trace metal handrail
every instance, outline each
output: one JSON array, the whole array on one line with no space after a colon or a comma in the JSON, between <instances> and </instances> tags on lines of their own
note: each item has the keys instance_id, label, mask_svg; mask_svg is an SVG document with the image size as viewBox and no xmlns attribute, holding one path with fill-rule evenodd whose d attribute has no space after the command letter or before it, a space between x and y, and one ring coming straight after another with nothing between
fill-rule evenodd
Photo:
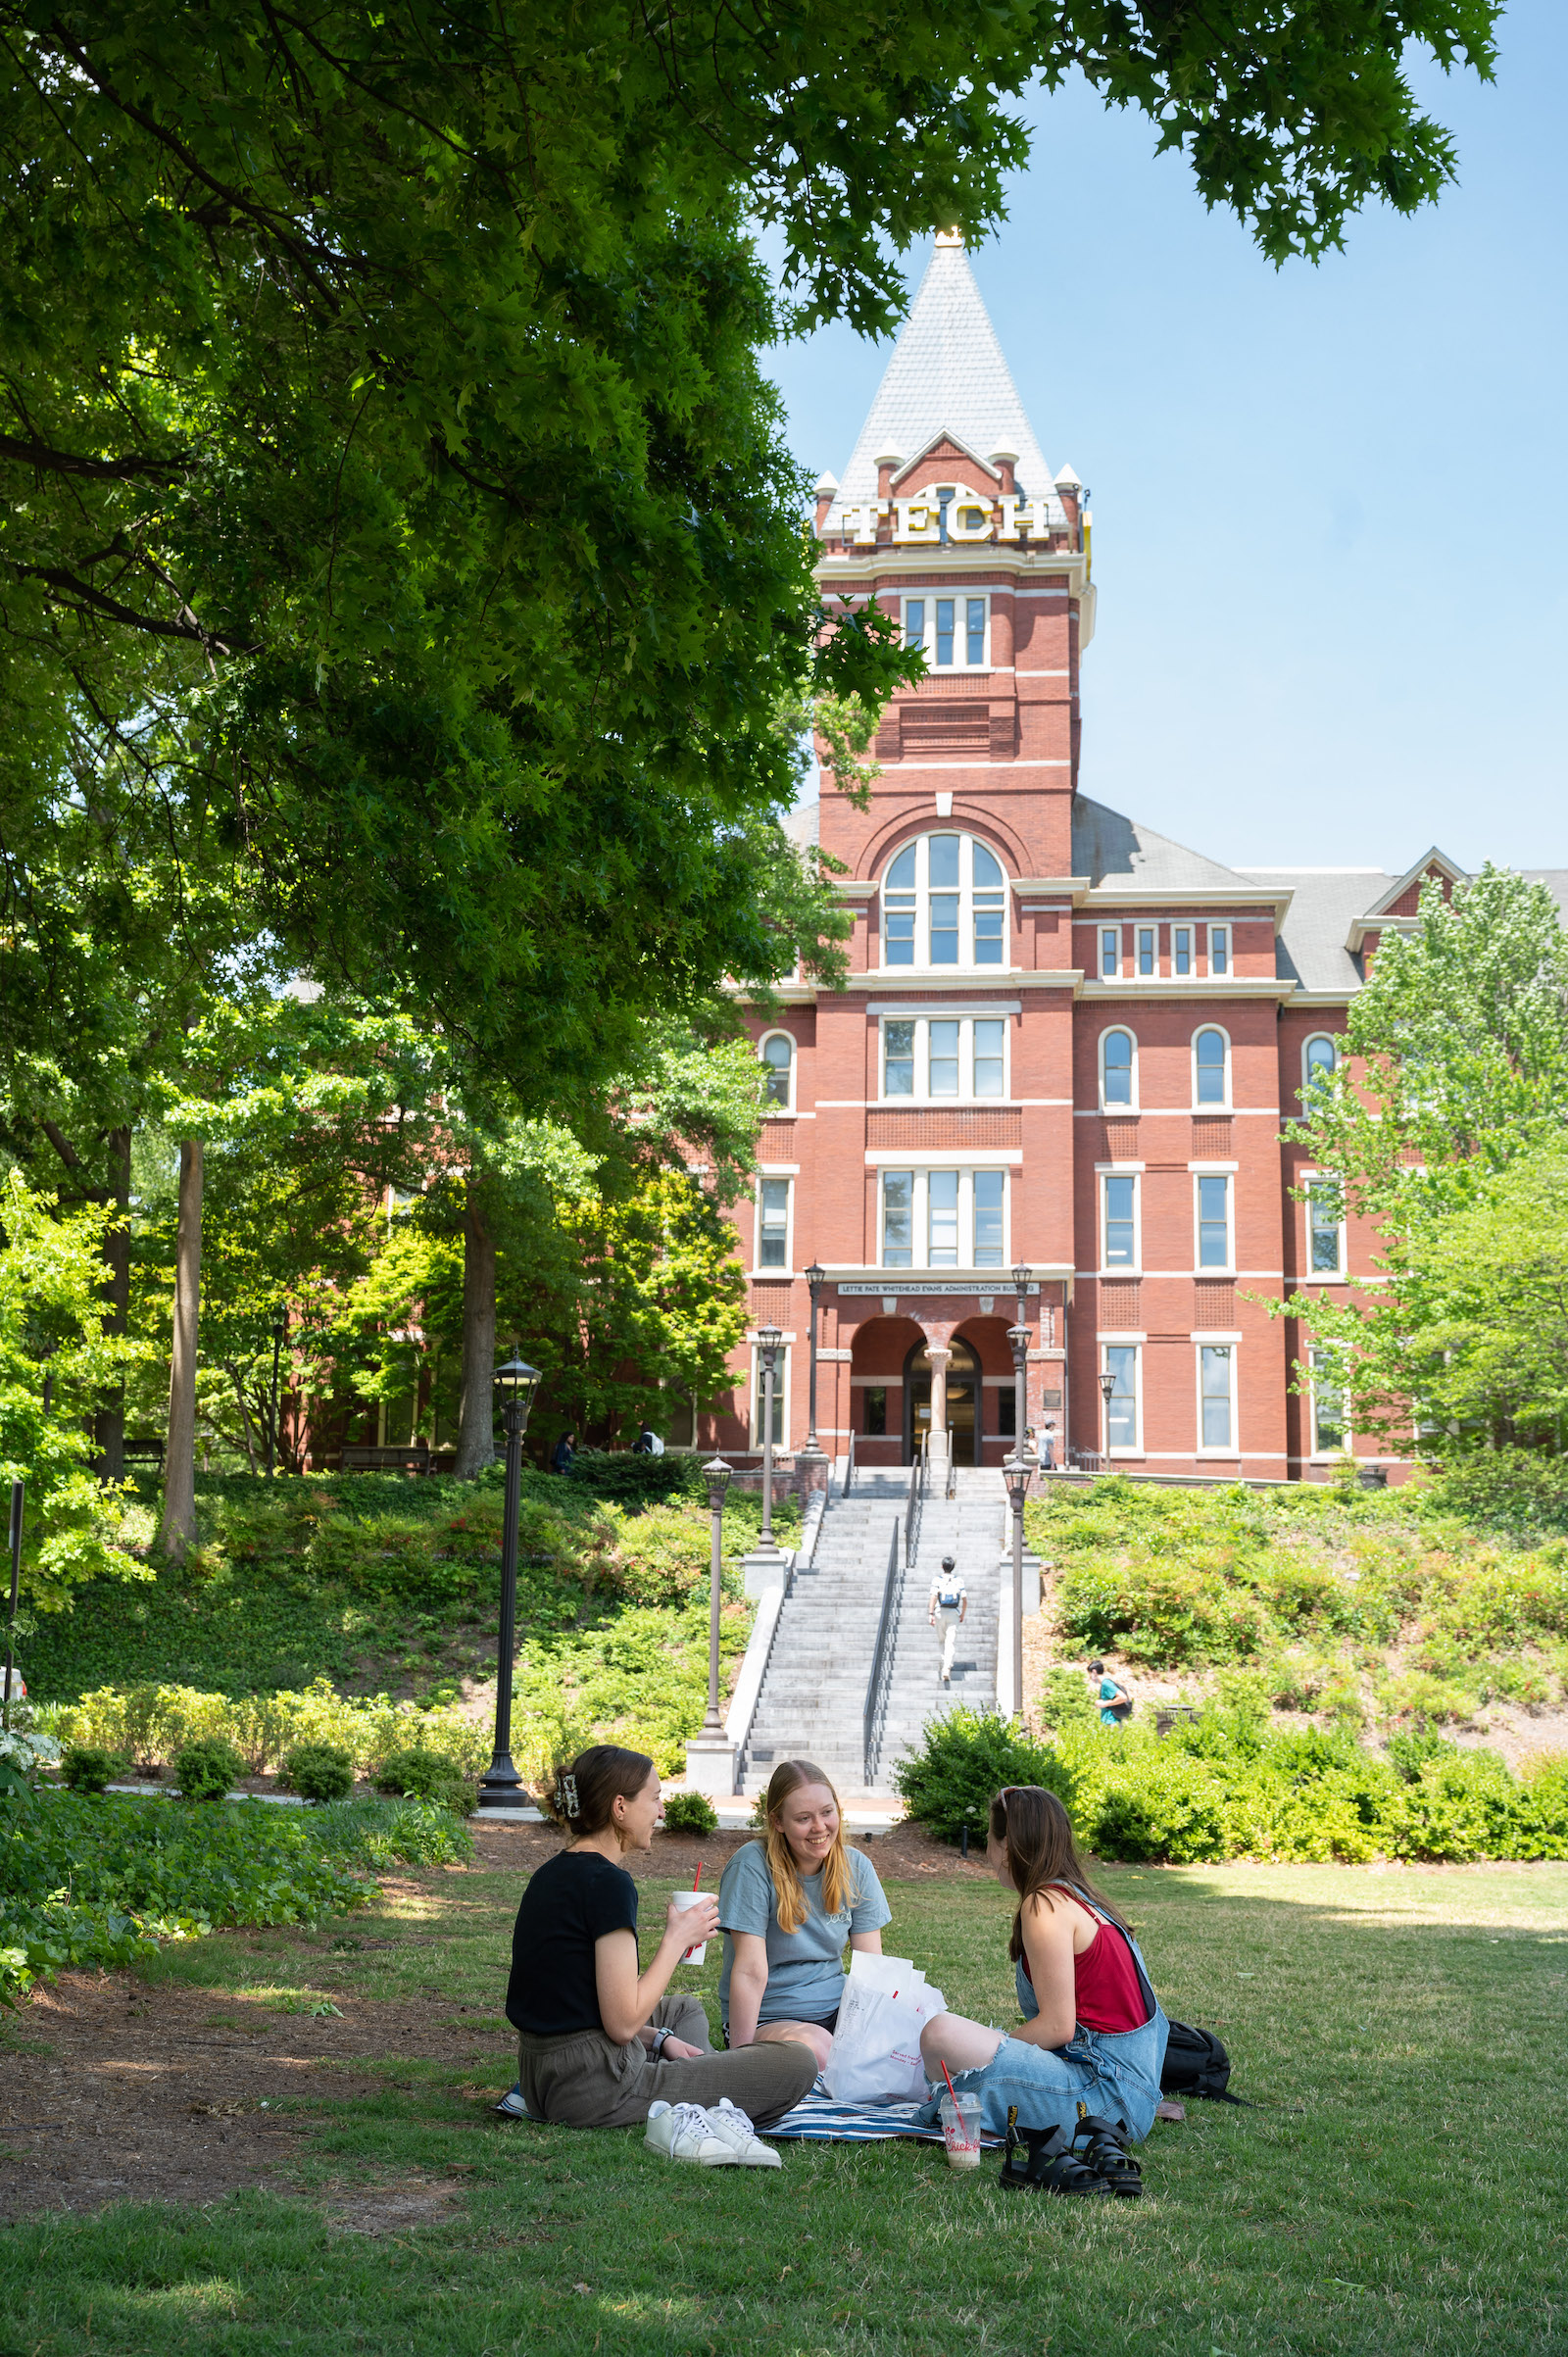
<instances>
[{"instance_id":1,"label":"metal handrail","mask_svg":"<svg viewBox=\"0 0 1568 2357\"><path fill-rule=\"evenodd\" d=\"M848 1458L841 1498L847 1499L850 1495L856 1468L856 1445L857 1433L851 1431Z\"/></svg>"},{"instance_id":2,"label":"metal handrail","mask_svg":"<svg viewBox=\"0 0 1568 2357\"><path fill-rule=\"evenodd\" d=\"M886 1722L906 1561L901 1543L900 1519L896 1516L892 1525L882 1605L863 1713L863 1746L862 1761L865 1789L874 1791Z\"/></svg>"},{"instance_id":3,"label":"metal handrail","mask_svg":"<svg viewBox=\"0 0 1568 2357\"><path fill-rule=\"evenodd\" d=\"M956 1494L956 1461L952 1452L950 1440L950 1450L948 1462L945 1496L948 1499L953 1499Z\"/></svg>"},{"instance_id":4,"label":"metal handrail","mask_svg":"<svg viewBox=\"0 0 1568 2357\"><path fill-rule=\"evenodd\" d=\"M908 1489L904 1517L906 1565L913 1561L917 1548L923 1500L929 1480L929 1435L922 1440L910 1473Z\"/></svg>"}]
</instances>

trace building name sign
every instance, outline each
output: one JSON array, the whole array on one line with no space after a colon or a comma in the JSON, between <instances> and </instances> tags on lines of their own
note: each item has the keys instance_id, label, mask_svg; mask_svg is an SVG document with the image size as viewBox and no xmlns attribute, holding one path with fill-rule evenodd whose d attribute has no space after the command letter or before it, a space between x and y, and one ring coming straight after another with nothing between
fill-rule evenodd
<instances>
[{"instance_id":1,"label":"building name sign","mask_svg":"<svg viewBox=\"0 0 1568 2357\"><path fill-rule=\"evenodd\" d=\"M1012 1294L1014 1289L1002 1281L989 1286L976 1282L898 1283L895 1275L888 1283L840 1283L835 1287L839 1298L879 1298L897 1295L911 1300L938 1297L975 1298L981 1295ZM1029 1294L1039 1296L1039 1282L1032 1282L1026 1289Z\"/></svg>"},{"instance_id":2,"label":"building name sign","mask_svg":"<svg viewBox=\"0 0 1568 2357\"><path fill-rule=\"evenodd\" d=\"M857 545L875 545L879 523L893 514L893 542L899 545L1014 543L1029 537L1048 542L1053 528L1049 500L976 494L960 486L952 492L933 484L915 496L846 503L841 511L845 535Z\"/></svg>"}]
</instances>

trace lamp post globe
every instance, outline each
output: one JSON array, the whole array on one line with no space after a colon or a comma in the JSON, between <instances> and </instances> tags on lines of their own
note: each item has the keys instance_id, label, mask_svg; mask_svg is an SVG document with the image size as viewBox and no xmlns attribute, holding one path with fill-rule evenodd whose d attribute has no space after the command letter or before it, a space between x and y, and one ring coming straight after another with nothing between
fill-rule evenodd
<instances>
[{"instance_id":1,"label":"lamp post globe","mask_svg":"<svg viewBox=\"0 0 1568 2357\"><path fill-rule=\"evenodd\" d=\"M528 1805L528 1793L512 1760L510 1749L522 1441L533 1401L541 1381L540 1371L514 1355L496 1371L494 1381L507 1442L495 1730L492 1760L479 1785L480 1808L514 1813Z\"/></svg>"},{"instance_id":2,"label":"lamp post globe","mask_svg":"<svg viewBox=\"0 0 1568 2357\"><path fill-rule=\"evenodd\" d=\"M1100 1374L1098 1381L1103 1403L1104 1413L1104 1458L1108 1463L1109 1446L1109 1416L1116 1386L1114 1374L1107 1368Z\"/></svg>"}]
</instances>

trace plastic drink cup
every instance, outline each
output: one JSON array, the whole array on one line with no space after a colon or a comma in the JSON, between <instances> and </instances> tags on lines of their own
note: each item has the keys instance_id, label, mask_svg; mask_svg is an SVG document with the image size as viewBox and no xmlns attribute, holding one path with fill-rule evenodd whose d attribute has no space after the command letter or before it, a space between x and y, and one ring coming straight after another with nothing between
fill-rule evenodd
<instances>
[{"instance_id":1,"label":"plastic drink cup","mask_svg":"<svg viewBox=\"0 0 1568 2357\"><path fill-rule=\"evenodd\" d=\"M685 1909L699 1904L712 1894L694 1890L687 1891L677 1891L672 1894L672 1902L677 1908ZM707 1940L685 1950L682 1960L701 1966L706 1957Z\"/></svg>"},{"instance_id":2,"label":"plastic drink cup","mask_svg":"<svg viewBox=\"0 0 1568 2357\"><path fill-rule=\"evenodd\" d=\"M980 2141L982 2111L982 2099L978 2094L964 2093L956 2096L944 2093L941 2100L940 2115L948 2161L953 2169L978 2168L981 2158Z\"/></svg>"}]
</instances>

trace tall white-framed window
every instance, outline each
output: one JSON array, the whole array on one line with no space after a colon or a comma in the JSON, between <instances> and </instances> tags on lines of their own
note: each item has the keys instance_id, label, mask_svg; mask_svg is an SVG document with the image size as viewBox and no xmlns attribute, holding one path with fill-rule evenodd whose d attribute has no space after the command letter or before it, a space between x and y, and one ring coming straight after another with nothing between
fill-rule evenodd
<instances>
[{"instance_id":1,"label":"tall white-framed window","mask_svg":"<svg viewBox=\"0 0 1568 2357\"><path fill-rule=\"evenodd\" d=\"M1007 957L1006 878L994 854L975 837L956 833L936 833L905 845L885 872L881 894L884 967L914 966L979 968L1004 966Z\"/></svg>"},{"instance_id":2,"label":"tall white-framed window","mask_svg":"<svg viewBox=\"0 0 1568 2357\"><path fill-rule=\"evenodd\" d=\"M990 597L985 592L907 595L903 602L905 646L921 649L932 671L976 671L990 668Z\"/></svg>"},{"instance_id":3,"label":"tall white-framed window","mask_svg":"<svg viewBox=\"0 0 1568 2357\"><path fill-rule=\"evenodd\" d=\"M1230 928L1224 925L1210 925L1208 932L1208 962L1210 975L1226 975L1230 969Z\"/></svg>"},{"instance_id":4,"label":"tall white-framed window","mask_svg":"<svg viewBox=\"0 0 1568 2357\"><path fill-rule=\"evenodd\" d=\"M1302 1102L1309 1105L1316 1086L1332 1077L1337 1067L1338 1056L1336 1041L1328 1034L1318 1034L1307 1039L1303 1044L1301 1092Z\"/></svg>"},{"instance_id":5,"label":"tall white-framed window","mask_svg":"<svg viewBox=\"0 0 1568 2357\"><path fill-rule=\"evenodd\" d=\"M1232 1177L1225 1173L1200 1172L1195 1177L1196 1239L1197 1243L1196 1268L1200 1271L1230 1271L1233 1267Z\"/></svg>"},{"instance_id":6,"label":"tall white-framed window","mask_svg":"<svg viewBox=\"0 0 1568 2357\"><path fill-rule=\"evenodd\" d=\"M759 1044L759 1056L763 1068L763 1103L770 1108L792 1111L794 1105L795 1043L791 1035L781 1030L763 1035Z\"/></svg>"},{"instance_id":7,"label":"tall white-framed window","mask_svg":"<svg viewBox=\"0 0 1568 2357\"><path fill-rule=\"evenodd\" d=\"M1304 1173L1307 1272L1313 1277L1343 1279L1346 1263L1346 1233L1343 1193L1338 1181L1330 1173Z\"/></svg>"},{"instance_id":8,"label":"tall white-framed window","mask_svg":"<svg viewBox=\"0 0 1568 2357\"><path fill-rule=\"evenodd\" d=\"M757 1255L755 1265L760 1269L786 1269L792 1265L790 1246L791 1240L792 1180L788 1177L763 1175L759 1179L757 1203Z\"/></svg>"},{"instance_id":9,"label":"tall white-framed window","mask_svg":"<svg viewBox=\"0 0 1568 2357\"><path fill-rule=\"evenodd\" d=\"M1319 1457L1335 1456L1349 1448L1351 1437L1343 1368L1338 1352L1328 1347L1314 1346L1309 1352L1309 1403L1312 1455Z\"/></svg>"},{"instance_id":10,"label":"tall white-framed window","mask_svg":"<svg viewBox=\"0 0 1568 2357\"><path fill-rule=\"evenodd\" d=\"M1007 1264L1007 1186L1004 1169L935 1168L884 1169L880 1175L880 1265L886 1268L1002 1268Z\"/></svg>"},{"instance_id":11,"label":"tall white-framed window","mask_svg":"<svg viewBox=\"0 0 1568 2357\"><path fill-rule=\"evenodd\" d=\"M1156 971L1156 942L1155 927L1138 927L1137 936L1137 971L1140 976L1153 976Z\"/></svg>"},{"instance_id":12,"label":"tall white-framed window","mask_svg":"<svg viewBox=\"0 0 1568 2357\"><path fill-rule=\"evenodd\" d=\"M1137 1345L1102 1344L1102 1371L1111 1377L1110 1394L1104 1409L1104 1426L1108 1453L1141 1453L1141 1350Z\"/></svg>"},{"instance_id":13,"label":"tall white-framed window","mask_svg":"<svg viewBox=\"0 0 1568 2357\"><path fill-rule=\"evenodd\" d=\"M1216 1026L1206 1026L1194 1036L1192 1047L1192 1073L1193 1101L1195 1107L1224 1108L1230 1105L1230 1045L1226 1034Z\"/></svg>"},{"instance_id":14,"label":"tall white-framed window","mask_svg":"<svg viewBox=\"0 0 1568 2357\"><path fill-rule=\"evenodd\" d=\"M1235 1454L1236 1410L1235 1394L1236 1354L1234 1345L1201 1343L1197 1348L1199 1443L1200 1452L1214 1450Z\"/></svg>"},{"instance_id":15,"label":"tall white-framed window","mask_svg":"<svg viewBox=\"0 0 1568 2357\"><path fill-rule=\"evenodd\" d=\"M1136 1045L1132 1033L1116 1027L1102 1034L1100 1046L1102 1108L1106 1110L1135 1108L1137 1104Z\"/></svg>"},{"instance_id":16,"label":"tall white-framed window","mask_svg":"<svg viewBox=\"0 0 1568 2357\"><path fill-rule=\"evenodd\" d=\"M881 1097L886 1101L998 1100L1006 1095L1007 1024L1003 1017L883 1017L881 1024Z\"/></svg>"},{"instance_id":17,"label":"tall white-framed window","mask_svg":"<svg viewBox=\"0 0 1568 2357\"><path fill-rule=\"evenodd\" d=\"M775 1448L783 1448L789 1430L788 1396L791 1352L787 1345L776 1350L773 1382L772 1441ZM760 1448L764 1441L765 1405L765 1374L760 1350L753 1345L752 1426L751 1447Z\"/></svg>"},{"instance_id":18,"label":"tall white-framed window","mask_svg":"<svg viewBox=\"0 0 1568 2357\"><path fill-rule=\"evenodd\" d=\"M1101 974L1102 979L1114 979L1120 976L1120 930L1117 926L1101 928L1100 938L1101 950Z\"/></svg>"},{"instance_id":19,"label":"tall white-framed window","mask_svg":"<svg viewBox=\"0 0 1568 2357\"><path fill-rule=\"evenodd\" d=\"M1193 930L1191 926L1176 926L1172 934L1172 972L1176 977L1190 977L1193 971Z\"/></svg>"},{"instance_id":20,"label":"tall white-framed window","mask_svg":"<svg viewBox=\"0 0 1568 2357\"><path fill-rule=\"evenodd\" d=\"M1102 1230L1101 1243L1101 1268L1107 1273L1128 1274L1140 1268L1139 1236L1139 1196L1138 1175L1130 1172L1104 1172L1101 1180Z\"/></svg>"}]
</instances>

